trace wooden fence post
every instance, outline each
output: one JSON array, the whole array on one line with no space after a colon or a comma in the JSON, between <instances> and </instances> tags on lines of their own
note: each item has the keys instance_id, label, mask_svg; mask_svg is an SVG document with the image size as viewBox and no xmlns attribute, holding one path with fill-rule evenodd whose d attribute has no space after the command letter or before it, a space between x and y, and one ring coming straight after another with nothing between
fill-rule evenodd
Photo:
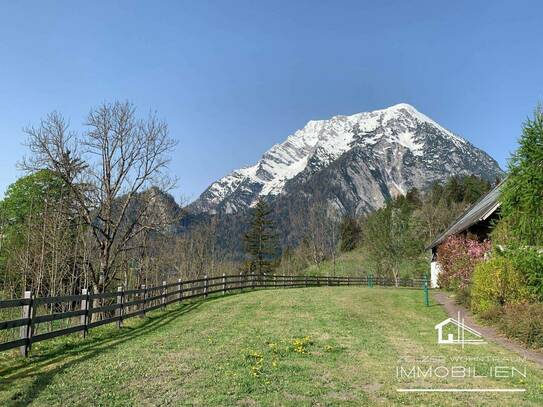
<instances>
[{"instance_id":1,"label":"wooden fence post","mask_svg":"<svg viewBox=\"0 0 543 407\"><path fill-rule=\"evenodd\" d=\"M144 292L140 294L143 295L142 309L142 313L140 316L141 318L145 317L145 313L147 292L146 285L144 284L140 286L143 291Z\"/></svg>"},{"instance_id":2,"label":"wooden fence post","mask_svg":"<svg viewBox=\"0 0 543 407\"><path fill-rule=\"evenodd\" d=\"M251 282L252 288L254 291L255 287L255 274L256 273L252 272L251 277Z\"/></svg>"},{"instance_id":3,"label":"wooden fence post","mask_svg":"<svg viewBox=\"0 0 543 407\"><path fill-rule=\"evenodd\" d=\"M162 293L161 302L162 306L162 310L165 310L166 306L167 294L168 290L167 289L167 282L165 281L163 281L162 286L163 286Z\"/></svg>"},{"instance_id":4,"label":"wooden fence post","mask_svg":"<svg viewBox=\"0 0 543 407\"><path fill-rule=\"evenodd\" d=\"M121 328L123 324L124 308L124 293L123 286L118 286L117 291L117 299L116 297L118 309L116 307L115 313L119 318L116 324L118 328Z\"/></svg>"},{"instance_id":5,"label":"wooden fence post","mask_svg":"<svg viewBox=\"0 0 543 407\"><path fill-rule=\"evenodd\" d=\"M304 276L304 286L307 287L308 287L308 280L307 276L308 275Z\"/></svg>"},{"instance_id":6,"label":"wooden fence post","mask_svg":"<svg viewBox=\"0 0 543 407\"><path fill-rule=\"evenodd\" d=\"M24 299L28 299L29 303L22 306L22 313L21 318L28 319L27 324L20 326L20 335L21 339L25 339L25 343L20 347L20 352L22 356L27 357L30 350L31 345L32 329L33 300L32 296L31 291L25 291L23 297Z\"/></svg>"},{"instance_id":7,"label":"wooden fence post","mask_svg":"<svg viewBox=\"0 0 543 407\"><path fill-rule=\"evenodd\" d=\"M239 286L240 292L243 291L243 275L241 271L239 274L239 284L238 282Z\"/></svg>"},{"instance_id":8,"label":"wooden fence post","mask_svg":"<svg viewBox=\"0 0 543 407\"><path fill-rule=\"evenodd\" d=\"M88 332L89 309L89 305L90 301L89 296L88 289L84 288L86 289L82 289L81 295L85 297L81 300L81 311L83 311L83 313L80 317L80 323L83 327L81 332L83 337L84 338L85 338Z\"/></svg>"},{"instance_id":9,"label":"wooden fence post","mask_svg":"<svg viewBox=\"0 0 543 407\"><path fill-rule=\"evenodd\" d=\"M178 299L180 303L182 301L183 295L182 280L178 278L177 283Z\"/></svg>"},{"instance_id":10,"label":"wooden fence post","mask_svg":"<svg viewBox=\"0 0 543 407\"><path fill-rule=\"evenodd\" d=\"M274 273L273 276L273 285L275 289L277 286L277 277Z\"/></svg>"},{"instance_id":11,"label":"wooden fence post","mask_svg":"<svg viewBox=\"0 0 543 407\"><path fill-rule=\"evenodd\" d=\"M207 273L204 277L204 296L207 297L208 295L208 278Z\"/></svg>"},{"instance_id":12,"label":"wooden fence post","mask_svg":"<svg viewBox=\"0 0 543 407\"><path fill-rule=\"evenodd\" d=\"M222 275L222 294L225 295L226 293L226 275L224 272Z\"/></svg>"}]
</instances>

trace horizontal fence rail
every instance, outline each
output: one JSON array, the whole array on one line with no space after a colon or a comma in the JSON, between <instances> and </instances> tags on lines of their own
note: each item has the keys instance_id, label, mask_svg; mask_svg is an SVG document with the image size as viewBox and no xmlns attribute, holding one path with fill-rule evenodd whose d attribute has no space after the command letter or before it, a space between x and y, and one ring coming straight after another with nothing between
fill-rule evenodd
<instances>
[{"instance_id":1,"label":"horizontal fence rail","mask_svg":"<svg viewBox=\"0 0 543 407\"><path fill-rule=\"evenodd\" d=\"M233 292L267 288L306 287L323 286L394 286L420 288L427 287L428 281L424 278L400 279L397 286L393 278L368 276L356 277L264 275L252 274L226 275L212 277L204 276L203 278L169 283L165 281L161 285L153 287L142 286L137 289L126 289L119 287L114 292L93 293L84 288L80 295L67 295L51 297L34 297L30 291L25 291L23 299L0 300L0 311L11 311L6 315L20 315L20 318L0 321L0 331L19 328L18 338L0 343L0 352L19 347L21 355L27 356L33 343L73 333L80 333L84 338L90 329L113 322L121 328L124 320L135 316L144 317L146 313L158 309L164 309L169 305L191 299L217 294L224 294Z\"/></svg>"}]
</instances>

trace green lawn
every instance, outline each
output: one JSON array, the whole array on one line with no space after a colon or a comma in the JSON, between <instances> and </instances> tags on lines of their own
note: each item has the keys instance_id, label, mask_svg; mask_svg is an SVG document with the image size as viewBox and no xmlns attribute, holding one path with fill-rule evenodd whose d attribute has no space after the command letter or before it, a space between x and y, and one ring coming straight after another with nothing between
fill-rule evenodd
<instances>
[{"instance_id":1,"label":"green lawn","mask_svg":"<svg viewBox=\"0 0 543 407\"><path fill-rule=\"evenodd\" d=\"M317 265L314 264L306 268L303 272L312 275L316 275L327 276L331 275L344 276L364 276L368 274L379 274L376 270L372 269L372 264L368 256L363 247L358 247L351 251L338 253L336 260L335 271L334 265L332 260L328 259ZM403 271L401 277L411 278L412 277L422 277L425 273L429 272L430 267L428 258L423 255L417 260L406 261L400 266Z\"/></svg>"},{"instance_id":2,"label":"green lawn","mask_svg":"<svg viewBox=\"0 0 543 407\"><path fill-rule=\"evenodd\" d=\"M367 262L366 256L360 248L358 248L352 251L338 254L336 261L335 275L340 276L351 276L366 275L367 272L362 265L366 264ZM318 275L327 276L334 275L334 271L333 262L330 260L326 260L318 265L311 265L303 272L311 275Z\"/></svg>"},{"instance_id":3,"label":"green lawn","mask_svg":"<svg viewBox=\"0 0 543 407\"><path fill-rule=\"evenodd\" d=\"M223 297L172 308L164 313L157 312L145 319L132 319L121 331L112 326L96 330L85 340L74 337L38 344L28 360L5 354L0 361L0 405L168 405L452 405L543 405L543 371L529 363L526 378L424 379L397 379L397 363L409 364L413 357L514 357L511 353L491 344L467 347L437 345L434 325L446 317L439 306L424 307L421 290L353 287L323 287L318 288L267 290ZM415 387L524 387L527 392L516 394L427 394L399 393L397 389ZM497 363L486 360L469 362L481 372Z\"/></svg>"}]
</instances>

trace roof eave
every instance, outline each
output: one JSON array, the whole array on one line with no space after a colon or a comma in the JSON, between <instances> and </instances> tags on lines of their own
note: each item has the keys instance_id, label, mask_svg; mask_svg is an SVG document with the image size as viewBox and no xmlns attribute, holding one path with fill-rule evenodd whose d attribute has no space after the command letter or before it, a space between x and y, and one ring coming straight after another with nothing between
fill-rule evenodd
<instances>
[{"instance_id":1,"label":"roof eave","mask_svg":"<svg viewBox=\"0 0 543 407\"><path fill-rule=\"evenodd\" d=\"M433 250L437 246L444 241L445 238L453 234L449 233L462 219L487 196L493 193L497 190L502 186L506 179L503 180L486 194L481 197L458 217L452 222L447 229L443 232L431 243L424 250ZM498 200L490 209L480 216L475 221L456 231L454 234L460 233L468 229L475 224L481 221L489 218L500 207L500 203Z\"/></svg>"}]
</instances>

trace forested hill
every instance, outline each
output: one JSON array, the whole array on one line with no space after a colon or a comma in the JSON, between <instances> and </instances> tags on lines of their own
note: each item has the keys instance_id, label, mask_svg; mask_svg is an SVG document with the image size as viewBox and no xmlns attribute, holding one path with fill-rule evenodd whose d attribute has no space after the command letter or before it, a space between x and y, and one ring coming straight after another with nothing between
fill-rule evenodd
<instances>
[{"instance_id":1,"label":"forested hill","mask_svg":"<svg viewBox=\"0 0 543 407\"><path fill-rule=\"evenodd\" d=\"M340 212L329 206L325 200L318 199L308 200L301 194L280 196L269 200L273 219L280 242L280 252L288 255L294 251L305 251L305 264L317 263L330 257L340 241L340 224L346 219L353 219L365 230L367 223L382 213L375 211L356 217L356 211ZM411 232L422 247L447 226L463 211L491 188L498 181L490 182L474 176L454 176L442 183L436 181L424 190L413 189L402 195L389 199L381 208L406 205L408 221L412 228ZM186 233L197 233L202 227L214 236L217 248L229 258L242 260L244 251L244 235L248 230L252 212L251 207L231 214L220 213L213 215L205 213L195 213L188 211L183 223Z\"/></svg>"}]
</instances>

